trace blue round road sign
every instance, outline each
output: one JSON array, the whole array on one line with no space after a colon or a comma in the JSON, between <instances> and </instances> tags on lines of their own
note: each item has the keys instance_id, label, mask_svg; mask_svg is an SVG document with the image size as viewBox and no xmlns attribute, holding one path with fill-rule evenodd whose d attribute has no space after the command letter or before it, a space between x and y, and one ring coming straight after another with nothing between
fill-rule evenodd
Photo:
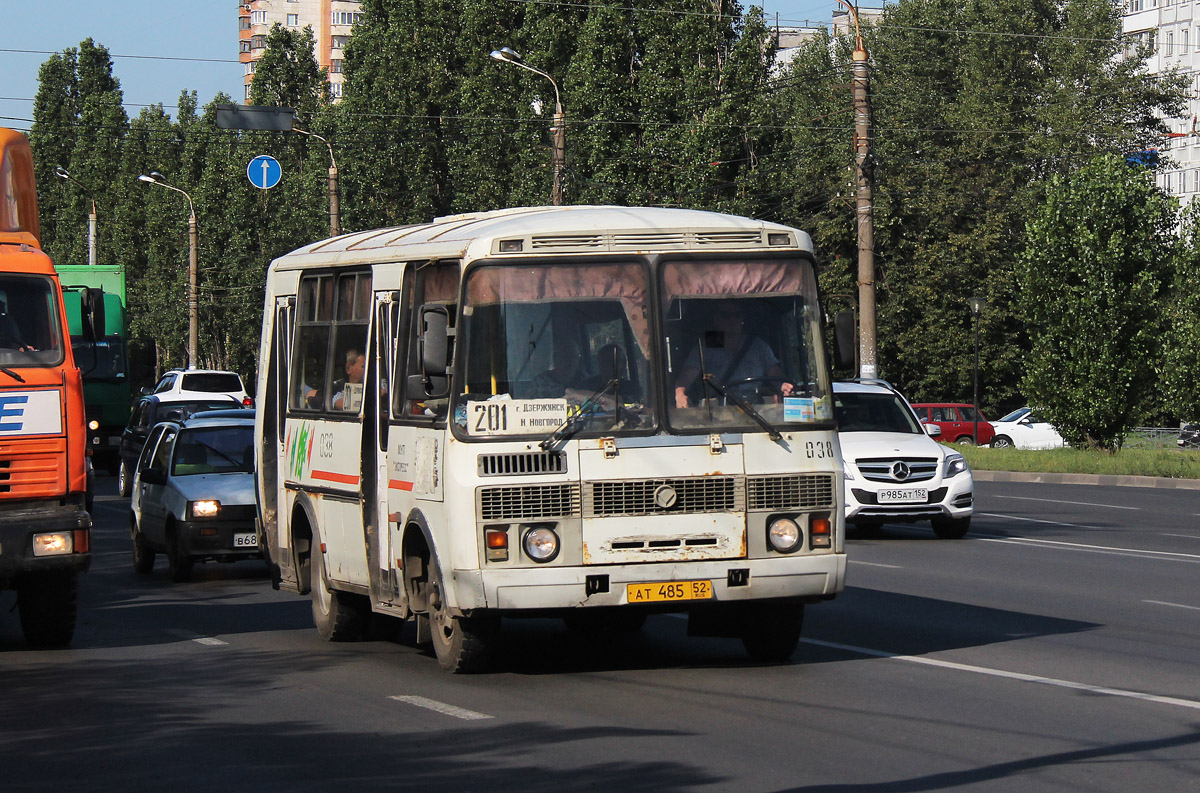
<instances>
[{"instance_id":1,"label":"blue round road sign","mask_svg":"<svg viewBox=\"0 0 1200 793\"><path fill-rule=\"evenodd\" d=\"M260 155L251 160L247 168L247 175L252 184L261 189L269 189L277 185L281 179L282 173L281 165L275 158L268 155Z\"/></svg>"}]
</instances>

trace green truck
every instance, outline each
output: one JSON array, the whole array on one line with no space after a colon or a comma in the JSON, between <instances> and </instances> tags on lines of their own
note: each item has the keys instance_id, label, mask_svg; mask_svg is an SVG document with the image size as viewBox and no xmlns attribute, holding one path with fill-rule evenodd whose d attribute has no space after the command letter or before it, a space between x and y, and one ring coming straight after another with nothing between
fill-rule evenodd
<instances>
[{"instance_id":1,"label":"green truck","mask_svg":"<svg viewBox=\"0 0 1200 793\"><path fill-rule=\"evenodd\" d=\"M118 449L122 432L130 416L133 392L129 362L125 272L122 266L59 265L58 269L62 283L69 328L75 361L82 374L89 445L95 467L115 475L118 465ZM84 338L81 316L82 295L86 287L103 289L105 326L103 337L94 342Z\"/></svg>"}]
</instances>

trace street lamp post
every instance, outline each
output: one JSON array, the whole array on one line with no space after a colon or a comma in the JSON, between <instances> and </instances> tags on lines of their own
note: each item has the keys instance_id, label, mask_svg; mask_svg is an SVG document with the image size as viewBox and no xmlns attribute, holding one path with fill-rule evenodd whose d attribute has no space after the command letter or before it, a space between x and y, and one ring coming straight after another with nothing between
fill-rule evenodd
<instances>
[{"instance_id":1,"label":"street lamp post","mask_svg":"<svg viewBox=\"0 0 1200 793\"><path fill-rule=\"evenodd\" d=\"M166 182L165 178L159 172L152 172L148 175L141 175L137 178L143 182L166 188L182 194L187 199L189 207L188 232L189 246L188 275L189 287L188 291L189 331L188 348L189 368L198 368L198 308L197 285L197 259L198 237L197 221L191 196L185 191Z\"/></svg>"},{"instance_id":2,"label":"street lamp post","mask_svg":"<svg viewBox=\"0 0 1200 793\"><path fill-rule=\"evenodd\" d=\"M985 302L982 298L974 297L968 299L973 320L974 334L973 396L974 418L974 429L973 436L975 445L978 446L979 440L978 430L979 420L979 321Z\"/></svg>"},{"instance_id":3,"label":"street lamp post","mask_svg":"<svg viewBox=\"0 0 1200 793\"><path fill-rule=\"evenodd\" d=\"M96 267L97 212L94 193L90 187L70 175L68 171L61 166L57 166L55 172L57 176L67 182L73 183L79 186L88 194L91 204L91 209L89 215L88 238L88 263L90 267Z\"/></svg>"},{"instance_id":4,"label":"street lamp post","mask_svg":"<svg viewBox=\"0 0 1200 793\"><path fill-rule=\"evenodd\" d=\"M332 146L329 141L319 135L300 129L293 124L290 130L316 139L325 143L328 148L331 160L331 165L328 172L328 191L330 222L330 236L335 237L340 234L339 213L338 172Z\"/></svg>"},{"instance_id":5,"label":"street lamp post","mask_svg":"<svg viewBox=\"0 0 1200 793\"><path fill-rule=\"evenodd\" d=\"M551 203L556 206L562 205L564 197L564 188L563 181L565 166L565 117L562 108L558 85L554 79L547 73L524 63L520 55L509 47L503 47L490 53L490 57L496 60L509 63L537 74L549 80L555 92L555 110L551 126L552 140L551 161L553 176Z\"/></svg>"}]
</instances>

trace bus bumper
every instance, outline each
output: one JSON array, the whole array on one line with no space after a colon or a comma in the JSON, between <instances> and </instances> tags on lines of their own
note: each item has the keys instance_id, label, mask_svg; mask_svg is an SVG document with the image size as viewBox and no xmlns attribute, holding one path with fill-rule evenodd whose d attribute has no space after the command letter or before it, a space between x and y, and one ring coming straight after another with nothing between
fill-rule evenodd
<instances>
[{"instance_id":1,"label":"bus bumper","mask_svg":"<svg viewBox=\"0 0 1200 793\"><path fill-rule=\"evenodd\" d=\"M845 587L846 556L842 553L759 559L734 559L681 564L669 563L616 566L589 566L530 568L499 570L455 570L453 576L458 611L488 609L503 612L525 612L629 605L630 585L703 580L711 583L711 598L700 600L651 601L644 604L662 611L685 611L694 606L711 602L791 599L812 600L831 599Z\"/></svg>"}]
</instances>

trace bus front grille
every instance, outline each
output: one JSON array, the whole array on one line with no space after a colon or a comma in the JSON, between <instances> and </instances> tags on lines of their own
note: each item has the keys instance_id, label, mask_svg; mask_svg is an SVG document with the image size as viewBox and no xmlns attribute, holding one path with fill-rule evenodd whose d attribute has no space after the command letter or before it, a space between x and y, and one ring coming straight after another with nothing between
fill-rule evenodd
<instances>
[{"instance_id":1,"label":"bus front grille","mask_svg":"<svg viewBox=\"0 0 1200 793\"><path fill-rule=\"evenodd\" d=\"M480 488L478 492L479 504L478 513L483 521L539 519L558 517L567 517L579 514L579 486L571 483L562 484Z\"/></svg>"},{"instance_id":2,"label":"bus front grille","mask_svg":"<svg viewBox=\"0 0 1200 793\"><path fill-rule=\"evenodd\" d=\"M503 454L482 454L477 458L478 476L506 476L551 473L565 473L567 469L566 455L561 452L520 452Z\"/></svg>"},{"instance_id":3,"label":"bus front grille","mask_svg":"<svg viewBox=\"0 0 1200 793\"><path fill-rule=\"evenodd\" d=\"M765 477L752 477L747 479L748 500L748 510L768 510L794 508L810 508L833 507L835 503L835 477L831 474L797 475Z\"/></svg>"},{"instance_id":4,"label":"bus front grille","mask_svg":"<svg viewBox=\"0 0 1200 793\"><path fill-rule=\"evenodd\" d=\"M583 484L584 517L592 517L744 511L745 506L744 487L739 476L712 476L687 478L599 482Z\"/></svg>"}]
</instances>

